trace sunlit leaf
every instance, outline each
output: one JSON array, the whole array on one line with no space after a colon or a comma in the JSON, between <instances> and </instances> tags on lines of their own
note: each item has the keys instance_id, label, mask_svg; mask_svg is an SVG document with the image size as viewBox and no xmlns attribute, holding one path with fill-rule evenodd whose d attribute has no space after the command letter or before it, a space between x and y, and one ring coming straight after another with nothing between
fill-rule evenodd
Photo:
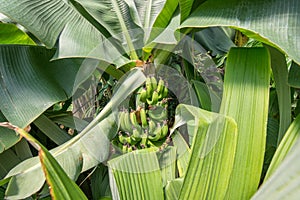
<instances>
[{"instance_id":1,"label":"sunlit leaf","mask_svg":"<svg viewBox=\"0 0 300 200\"><path fill-rule=\"evenodd\" d=\"M297 117L289 127L277 149L270 164L269 168L265 177L265 181L269 179L269 178L276 170L284 160L285 158L288 154L293 148L296 148L298 139L300 135L299 136L300 128L300 115L297 116Z\"/></svg>"},{"instance_id":2,"label":"sunlit leaf","mask_svg":"<svg viewBox=\"0 0 300 200\"><path fill-rule=\"evenodd\" d=\"M300 164L299 160L300 152L299 138L300 116L298 116L296 120L293 122L282 140L280 145L277 150L272 161L271 166L268 173L265 181L257 192L252 198L261 200L268 198L273 199L297 199L300 194L299 186L300 182Z\"/></svg>"},{"instance_id":3,"label":"sunlit leaf","mask_svg":"<svg viewBox=\"0 0 300 200\"><path fill-rule=\"evenodd\" d=\"M163 191L163 186L160 169L157 157L156 152L150 149L140 150L129 153L123 155L113 159L108 162L109 167L112 172L115 181L117 186L120 199L163 199L164 196Z\"/></svg>"},{"instance_id":4,"label":"sunlit leaf","mask_svg":"<svg viewBox=\"0 0 300 200\"><path fill-rule=\"evenodd\" d=\"M181 119L175 120L175 124L180 124L185 121L189 127L190 126L194 125L193 129L189 128L189 134L193 134L193 140L191 153L188 166L184 178L182 189L180 192L179 199L224 199L229 184L229 180L233 167L237 142L237 127L235 121L231 118L219 114L206 111L192 106L184 105L179 105L176 110L176 117L181 116Z\"/></svg>"},{"instance_id":5,"label":"sunlit leaf","mask_svg":"<svg viewBox=\"0 0 300 200\"><path fill-rule=\"evenodd\" d=\"M181 178L177 178L179 179L175 179L169 182L168 183L165 188L165 194L166 200L171 200L178 199L179 197L180 192L182 187L183 181L183 179Z\"/></svg>"},{"instance_id":6,"label":"sunlit leaf","mask_svg":"<svg viewBox=\"0 0 300 200\"><path fill-rule=\"evenodd\" d=\"M167 148L157 153L159 165L160 167L163 184L163 187L166 186L167 182L172 180L175 179L176 157L176 148L172 147L167 147Z\"/></svg>"},{"instance_id":7,"label":"sunlit leaf","mask_svg":"<svg viewBox=\"0 0 300 200\"><path fill-rule=\"evenodd\" d=\"M248 199L254 194L257 189L259 183L262 170L266 141L266 136L269 98L270 66L270 55L266 48L233 48L229 51L226 67L226 71L224 81L224 92L220 112L235 119L238 127L238 140L234 164L226 197L230 199Z\"/></svg>"},{"instance_id":8,"label":"sunlit leaf","mask_svg":"<svg viewBox=\"0 0 300 200\"><path fill-rule=\"evenodd\" d=\"M16 25L12 24L8 24L0 23L0 44L24 44L35 45L35 42L25 33L19 29L18 28Z\"/></svg>"}]
</instances>

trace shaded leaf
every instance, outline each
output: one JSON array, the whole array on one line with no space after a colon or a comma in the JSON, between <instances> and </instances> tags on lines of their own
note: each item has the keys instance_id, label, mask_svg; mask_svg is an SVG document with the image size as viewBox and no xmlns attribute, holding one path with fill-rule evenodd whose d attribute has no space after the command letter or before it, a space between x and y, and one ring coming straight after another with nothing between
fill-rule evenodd
<instances>
[{"instance_id":1,"label":"shaded leaf","mask_svg":"<svg viewBox=\"0 0 300 200\"><path fill-rule=\"evenodd\" d=\"M222 27L209 27L195 33L194 34L195 41L196 41L201 44L204 48L210 51L211 51L212 56L221 55L228 53L228 52L231 47L235 47L235 45Z\"/></svg>"},{"instance_id":2,"label":"shaded leaf","mask_svg":"<svg viewBox=\"0 0 300 200\"><path fill-rule=\"evenodd\" d=\"M20 136L16 135L14 131L11 130L6 128L0 127L0 153L1 153L6 150L13 146L15 144L20 140ZM0 109L0 122L2 122L7 121L3 114L2 113Z\"/></svg>"},{"instance_id":3,"label":"shaded leaf","mask_svg":"<svg viewBox=\"0 0 300 200\"><path fill-rule=\"evenodd\" d=\"M300 73L300 66L298 65L294 62L293 61L289 71L288 78L288 83L291 87L300 88L300 79L299 81Z\"/></svg>"},{"instance_id":4,"label":"shaded leaf","mask_svg":"<svg viewBox=\"0 0 300 200\"><path fill-rule=\"evenodd\" d=\"M8 121L21 127L24 127L33 121L50 106L59 101L66 100L72 93L75 86L74 83L75 78L81 64L81 61L68 59L51 62L48 62L55 52L44 47L31 46L3 45L0 48L0 93L1 97L0 102L0 109ZM84 77L87 78L89 74Z\"/></svg>"},{"instance_id":5,"label":"shaded leaf","mask_svg":"<svg viewBox=\"0 0 300 200\"><path fill-rule=\"evenodd\" d=\"M290 88L288 84L288 70L285 57L281 52L276 49L272 47L268 47L271 57L271 65L274 78L276 86L277 96L278 98L280 122L279 127L278 140L277 144L279 144L281 140L289 126L291 122L291 95Z\"/></svg>"},{"instance_id":6,"label":"shaded leaf","mask_svg":"<svg viewBox=\"0 0 300 200\"><path fill-rule=\"evenodd\" d=\"M122 55L97 29L78 13L73 6L69 5L67 1L55 0L14 0L10 1L0 0L0 12L4 14L25 27L29 31L33 34L48 47L52 48L59 38L58 50L56 53L55 58L77 57L95 57L101 60L107 61L110 63L116 63L119 65L125 64L129 60L121 56ZM106 54L113 53L114 58ZM103 46L106 51L101 49Z\"/></svg>"},{"instance_id":7,"label":"shaded leaf","mask_svg":"<svg viewBox=\"0 0 300 200\"><path fill-rule=\"evenodd\" d=\"M181 26L181 28L193 27L200 28L219 26L227 26L235 28L239 30L249 37L250 37L265 43L276 47L287 54L298 63L300 63L299 43L300 39L299 37L300 28L299 23L300 19L300 15L298 11L300 8L299 0L288 0L284 1L278 0L265 1L257 0L252 1L244 0L207 0L202 4L185 20Z\"/></svg>"},{"instance_id":8,"label":"shaded leaf","mask_svg":"<svg viewBox=\"0 0 300 200\"><path fill-rule=\"evenodd\" d=\"M174 133L172 137L172 140L174 144L174 147L176 147L177 158L177 165L179 176L179 177L183 177L188 167L191 151L188 145L181 134L182 133L176 132Z\"/></svg>"},{"instance_id":9,"label":"shaded leaf","mask_svg":"<svg viewBox=\"0 0 300 200\"><path fill-rule=\"evenodd\" d=\"M61 129L52 121L43 114L42 114L33 122L39 129L40 130L53 141L57 144L59 145L62 144L72 138L71 136Z\"/></svg>"},{"instance_id":10,"label":"shaded leaf","mask_svg":"<svg viewBox=\"0 0 300 200\"><path fill-rule=\"evenodd\" d=\"M91 189L93 197L94 200L97 200L111 195L109 181L108 170L107 166L104 166L103 164L99 164L96 169L93 173L91 177Z\"/></svg>"}]
</instances>

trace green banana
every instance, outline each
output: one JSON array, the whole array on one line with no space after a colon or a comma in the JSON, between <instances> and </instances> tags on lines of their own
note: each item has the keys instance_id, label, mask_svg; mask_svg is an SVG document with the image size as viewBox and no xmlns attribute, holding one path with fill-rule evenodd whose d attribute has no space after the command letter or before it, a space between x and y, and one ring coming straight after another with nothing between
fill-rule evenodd
<instances>
[{"instance_id":1,"label":"green banana","mask_svg":"<svg viewBox=\"0 0 300 200\"><path fill-rule=\"evenodd\" d=\"M168 125L167 120L164 120L162 128L161 133L160 139L165 138L167 136L169 129Z\"/></svg>"},{"instance_id":2,"label":"green banana","mask_svg":"<svg viewBox=\"0 0 300 200\"><path fill-rule=\"evenodd\" d=\"M156 147L155 143L154 145L153 142L150 140L147 141L147 146L152 147Z\"/></svg>"},{"instance_id":3,"label":"green banana","mask_svg":"<svg viewBox=\"0 0 300 200\"><path fill-rule=\"evenodd\" d=\"M165 86L164 87L164 82L161 78L158 83L157 90L157 92L160 94L158 95L162 94Z\"/></svg>"},{"instance_id":4,"label":"green banana","mask_svg":"<svg viewBox=\"0 0 300 200\"><path fill-rule=\"evenodd\" d=\"M120 111L118 116L119 118L120 125L119 129L122 131L126 131L124 119L125 119L125 112L124 111Z\"/></svg>"},{"instance_id":5,"label":"green banana","mask_svg":"<svg viewBox=\"0 0 300 200\"><path fill-rule=\"evenodd\" d=\"M148 110L148 114L149 118L153 119L152 120L160 122L164 120L167 120L168 118L167 108L162 106L156 106L154 107L150 110Z\"/></svg>"},{"instance_id":6,"label":"green banana","mask_svg":"<svg viewBox=\"0 0 300 200\"><path fill-rule=\"evenodd\" d=\"M152 89L155 90L157 89L157 81L155 77L153 76L150 78L151 80Z\"/></svg>"},{"instance_id":7,"label":"green banana","mask_svg":"<svg viewBox=\"0 0 300 200\"><path fill-rule=\"evenodd\" d=\"M147 119L146 112L144 108L141 108L140 111L140 117L142 125L143 129L144 128L148 127Z\"/></svg>"},{"instance_id":8,"label":"green banana","mask_svg":"<svg viewBox=\"0 0 300 200\"><path fill-rule=\"evenodd\" d=\"M154 131L156 128L156 123L152 120L150 119L148 123L149 123L149 127L148 131L149 135L154 135Z\"/></svg>"},{"instance_id":9,"label":"green banana","mask_svg":"<svg viewBox=\"0 0 300 200\"><path fill-rule=\"evenodd\" d=\"M130 114L130 120L134 128L135 127L140 127L139 123L138 123L136 115L136 111L131 111L133 112L130 112L129 116Z\"/></svg>"},{"instance_id":10,"label":"green banana","mask_svg":"<svg viewBox=\"0 0 300 200\"><path fill-rule=\"evenodd\" d=\"M147 99L147 103L150 105L155 105L158 101L158 95L157 91L153 91L151 100Z\"/></svg>"},{"instance_id":11,"label":"green banana","mask_svg":"<svg viewBox=\"0 0 300 200\"><path fill-rule=\"evenodd\" d=\"M130 144L131 142L131 137L129 136L124 136L121 132L118 137L118 138L120 142L120 143L125 144Z\"/></svg>"},{"instance_id":12,"label":"green banana","mask_svg":"<svg viewBox=\"0 0 300 200\"><path fill-rule=\"evenodd\" d=\"M133 130L132 135L131 136L133 141L137 142L141 140L142 132L144 130L140 129L138 131L138 129L134 127Z\"/></svg>"},{"instance_id":13,"label":"green banana","mask_svg":"<svg viewBox=\"0 0 300 200\"><path fill-rule=\"evenodd\" d=\"M165 86L164 88L162 97L165 98L168 96L168 88Z\"/></svg>"},{"instance_id":14,"label":"green banana","mask_svg":"<svg viewBox=\"0 0 300 200\"><path fill-rule=\"evenodd\" d=\"M122 147L122 151L123 153L127 153L128 151L128 147L125 143Z\"/></svg>"},{"instance_id":15,"label":"green banana","mask_svg":"<svg viewBox=\"0 0 300 200\"><path fill-rule=\"evenodd\" d=\"M146 78L146 84L145 82L146 86L146 90L147 98L148 99L152 97L153 90L151 80L151 78L149 77Z\"/></svg>"},{"instance_id":16,"label":"green banana","mask_svg":"<svg viewBox=\"0 0 300 200\"><path fill-rule=\"evenodd\" d=\"M132 132L132 124L130 118L130 114L127 110L126 112L125 110L124 121L125 132Z\"/></svg>"},{"instance_id":17,"label":"green banana","mask_svg":"<svg viewBox=\"0 0 300 200\"><path fill-rule=\"evenodd\" d=\"M140 146L142 149L147 148L147 144L148 138L147 134L143 134L142 137L140 144Z\"/></svg>"},{"instance_id":18,"label":"green banana","mask_svg":"<svg viewBox=\"0 0 300 200\"><path fill-rule=\"evenodd\" d=\"M149 136L149 138L148 136L149 140L154 141L158 141L160 139L162 132L162 128L160 124L158 123L155 131L154 132L154 136Z\"/></svg>"},{"instance_id":19,"label":"green banana","mask_svg":"<svg viewBox=\"0 0 300 200\"><path fill-rule=\"evenodd\" d=\"M147 98L147 90L144 88L142 88L140 92L140 94L139 98L141 102L145 103Z\"/></svg>"},{"instance_id":20,"label":"green banana","mask_svg":"<svg viewBox=\"0 0 300 200\"><path fill-rule=\"evenodd\" d=\"M128 153L133 151L133 147L131 146L130 145L127 149L127 151Z\"/></svg>"}]
</instances>

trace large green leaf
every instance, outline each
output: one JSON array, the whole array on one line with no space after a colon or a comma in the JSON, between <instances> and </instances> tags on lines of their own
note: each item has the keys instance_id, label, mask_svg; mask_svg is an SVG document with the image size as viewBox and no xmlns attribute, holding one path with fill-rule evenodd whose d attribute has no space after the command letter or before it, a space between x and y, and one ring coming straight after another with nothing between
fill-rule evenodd
<instances>
[{"instance_id":1,"label":"large green leaf","mask_svg":"<svg viewBox=\"0 0 300 200\"><path fill-rule=\"evenodd\" d=\"M126 1L120 0L102 0L101 2L94 0L76 0L76 2L80 3L90 14L92 16L102 25L108 30L115 39L120 39L120 42L124 45L129 45L124 49L131 55L131 59L138 60L138 57L135 51L136 48L134 44L135 43L141 42L138 37L142 38L143 33L141 28L136 24L140 23L139 19L133 16L136 11L134 8L130 7ZM141 46L140 44L136 46Z\"/></svg>"},{"instance_id":2,"label":"large green leaf","mask_svg":"<svg viewBox=\"0 0 300 200\"><path fill-rule=\"evenodd\" d=\"M2 45L0 48L0 97L0 109L7 120L12 123L21 127L25 127L39 116L43 112L53 104L59 101L65 100L72 95L74 85L74 81L82 61L69 59L50 62L49 61L55 52L52 50L48 50L44 47L30 46Z\"/></svg>"},{"instance_id":3,"label":"large green leaf","mask_svg":"<svg viewBox=\"0 0 300 200\"><path fill-rule=\"evenodd\" d=\"M231 118L220 114L209 112L193 106L180 104L176 109L175 127L187 123L189 134L193 134L193 140L189 163L185 174L182 188L180 192L179 199L224 199L229 183L229 179L233 169L237 140L237 127L235 121Z\"/></svg>"},{"instance_id":4,"label":"large green leaf","mask_svg":"<svg viewBox=\"0 0 300 200\"><path fill-rule=\"evenodd\" d=\"M145 150L140 150L125 154L109 161L108 164L118 189L118 194L119 198L124 200L129 199L135 200L142 199L163 199L164 196L163 191L163 185L162 181L160 168L155 149L147 149Z\"/></svg>"},{"instance_id":5,"label":"large green leaf","mask_svg":"<svg viewBox=\"0 0 300 200\"><path fill-rule=\"evenodd\" d=\"M59 48L55 57L57 58L74 57L95 57L101 60L121 65L128 62L110 42L106 40L104 36L89 22L78 13L75 8L67 3L67 1L57 0L12 0L13 1L0 0L0 11L9 17L22 25L29 31L32 33L48 47L52 48L55 44L60 36L59 43ZM108 55L106 54L113 53L114 57ZM102 50L103 47L108 50Z\"/></svg>"},{"instance_id":6,"label":"large green leaf","mask_svg":"<svg viewBox=\"0 0 300 200\"><path fill-rule=\"evenodd\" d=\"M298 0L288 0L284 1L280 0L269 0L271 1L257 0L250 1L248 0L208 0L199 6L197 10L190 15L182 24L180 28L193 27L198 27L200 28L218 26L227 26L235 28L243 32L248 36L276 47L283 51L298 63L300 63L300 35L298 34L300 31L300 13L298 12L300 9L300 4Z\"/></svg>"},{"instance_id":7,"label":"large green leaf","mask_svg":"<svg viewBox=\"0 0 300 200\"><path fill-rule=\"evenodd\" d=\"M12 24L8 24L0 23L0 44L24 44L35 45L34 41L25 33L19 29L18 28L16 25Z\"/></svg>"},{"instance_id":8,"label":"large green leaf","mask_svg":"<svg viewBox=\"0 0 300 200\"><path fill-rule=\"evenodd\" d=\"M145 81L145 77L140 70L134 70L124 78L120 83L119 88L110 101L98 116L78 135L67 142L50 151L54 157L55 157L66 172L72 179L76 179L79 172L76 162L80 157L83 161L82 169L80 166L81 171L85 171L97 165L102 162L106 161L109 155L109 150L110 141L115 135L117 131L117 120L115 115L116 113L112 111L119 106L121 102L135 90ZM5 179L11 178L6 193L7 198L12 199L22 199L38 191L43 185L45 181L45 178L38 159L35 156L34 158L26 160L15 167L6 175ZM25 184L29 182L33 184Z\"/></svg>"},{"instance_id":9,"label":"large green leaf","mask_svg":"<svg viewBox=\"0 0 300 200\"><path fill-rule=\"evenodd\" d=\"M235 119L238 127L238 141L234 166L229 185L226 197L229 199L248 199L254 194L257 189L260 179L263 163L265 150L268 110L270 71L270 56L267 48L232 48L229 53L228 56L224 81L224 92L220 112Z\"/></svg>"}]
</instances>

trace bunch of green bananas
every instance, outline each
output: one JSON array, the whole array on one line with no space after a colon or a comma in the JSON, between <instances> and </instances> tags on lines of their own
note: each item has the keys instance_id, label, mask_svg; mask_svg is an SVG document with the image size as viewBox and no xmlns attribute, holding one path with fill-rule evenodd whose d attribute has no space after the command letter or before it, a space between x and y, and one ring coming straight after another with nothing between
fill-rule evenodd
<instances>
[{"instance_id":1,"label":"bunch of green bananas","mask_svg":"<svg viewBox=\"0 0 300 200\"><path fill-rule=\"evenodd\" d=\"M120 123L118 135L113 139L113 144L120 149L124 153L130 152L137 149L142 149L152 147L154 146L159 147L163 145L167 141L169 141L169 124L168 105L171 98L169 98L169 93L168 89L165 84L164 80L160 79L159 81L154 77L147 77L144 85L139 88L135 97L136 110L128 109L122 109L119 113L119 121Z\"/></svg>"}]
</instances>

